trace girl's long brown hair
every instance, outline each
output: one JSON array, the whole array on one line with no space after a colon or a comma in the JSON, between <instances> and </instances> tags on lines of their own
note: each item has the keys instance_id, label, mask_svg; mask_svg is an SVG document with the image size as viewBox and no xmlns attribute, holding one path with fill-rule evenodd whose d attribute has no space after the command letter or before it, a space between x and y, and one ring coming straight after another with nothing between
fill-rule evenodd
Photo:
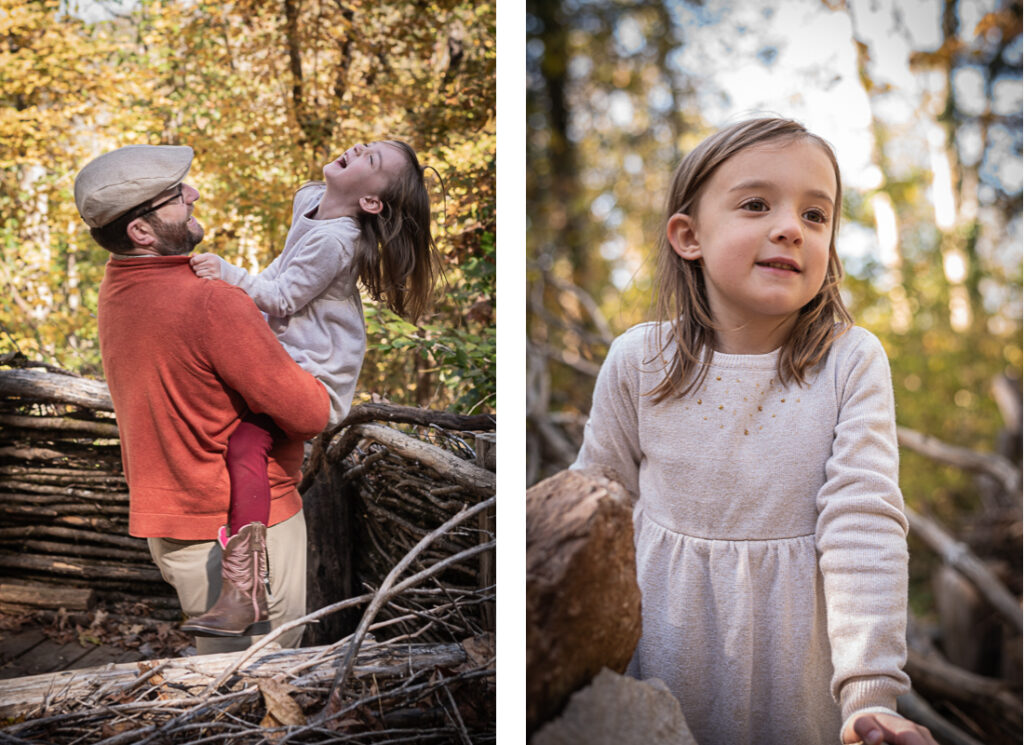
<instances>
[{"instance_id":1,"label":"girl's long brown hair","mask_svg":"<svg viewBox=\"0 0 1024 745\"><path fill-rule=\"evenodd\" d=\"M697 389L703 382L714 354L715 326L710 309L700 260L686 260L675 253L667 238L667 221L677 213L694 215L702 192L715 170L728 159L745 149L763 144L804 139L819 145L831 162L836 176L836 196L826 277L817 295L799 310L796 324L782 346L778 361L778 372L781 382L805 383L807 373L825 357L833 342L853 324L839 291L842 269L835 246L842 201L842 190L838 162L829 143L808 131L798 122L781 118L760 118L730 125L704 140L682 160L673 177L658 247L656 318L656 350L666 373L660 383L648 392L656 403L670 396L681 396ZM675 349L666 360L665 353L674 344Z\"/></svg>"},{"instance_id":2,"label":"girl's long brown hair","mask_svg":"<svg viewBox=\"0 0 1024 745\"><path fill-rule=\"evenodd\" d=\"M424 171L412 147L401 141L386 142L400 151L405 166L398 177L388 185L380 196L384 209L378 214L360 212L359 219L364 249L359 253L358 274L372 300L381 302L398 315L415 323L429 307L435 280L440 271L438 253L430 228L430 199L424 183Z\"/></svg>"}]
</instances>

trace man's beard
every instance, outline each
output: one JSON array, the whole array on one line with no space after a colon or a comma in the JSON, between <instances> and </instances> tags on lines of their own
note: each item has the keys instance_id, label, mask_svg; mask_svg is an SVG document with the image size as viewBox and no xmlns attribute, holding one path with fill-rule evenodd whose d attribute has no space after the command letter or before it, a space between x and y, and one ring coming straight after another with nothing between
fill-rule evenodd
<instances>
[{"instance_id":1,"label":"man's beard","mask_svg":"<svg viewBox=\"0 0 1024 745\"><path fill-rule=\"evenodd\" d=\"M197 244L202 241L204 234L202 226L197 222L195 223L196 231L191 230L190 219L180 222L165 222L154 214L149 221L157 240L154 247L162 256L175 256L189 254Z\"/></svg>"}]
</instances>

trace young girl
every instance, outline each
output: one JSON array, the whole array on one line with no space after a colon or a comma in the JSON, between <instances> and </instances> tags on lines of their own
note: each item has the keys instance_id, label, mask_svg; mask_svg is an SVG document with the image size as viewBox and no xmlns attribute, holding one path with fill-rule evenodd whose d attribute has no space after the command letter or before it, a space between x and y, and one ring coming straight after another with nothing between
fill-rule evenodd
<instances>
[{"instance_id":1,"label":"young girl","mask_svg":"<svg viewBox=\"0 0 1024 745\"><path fill-rule=\"evenodd\" d=\"M383 302L398 315L414 321L427 306L435 278L436 248L430 232L430 206L421 168L414 150L403 142L385 141L351 147L323 168L324 181L306 184L294 195L292 224L282 253L256 277L208 252L192 257L191 265L198 277L222 279L243 289L267 316L268 323L292 358L324 384L331 399L330 428L340 423L349 411L366 347L364 320L357 281L361 281L372 299ZM222 587L219 599L208 612L185 623L181 629L201 634L236 636L263 632L267 625L266 563L261 548L270 510L267 458L273 439L281 434L269 416L248 414L230 438L226 457L231 483L229 526L221 529Z\"/></svg>"},{"instance_id":2,"label":"young girl","mask_svg":"<svg viewBox=\"0 0 1024 745\"><path fill-rule=\"evenodd\" d=\"M896 698L910 687L904 671L907 587L907 527L897 480L898 460L891 381L886 355L876 337L853 325L839 294L841 267L834 245L842 199L838 165L829 145L794 121L772 118L737 123L708 138L684 159L674 175L659 252L659 323L636 326L615 340L598 378L583 444L574 467L601 464L612 466L638 497L634 512L636 555L643 605L643 632L629 670L636 678L661 678L679 699L689 726L700 745L759 743L818 745L829 742L935 744L928 731L895 714Z\"/></svg>"}]
</instances>

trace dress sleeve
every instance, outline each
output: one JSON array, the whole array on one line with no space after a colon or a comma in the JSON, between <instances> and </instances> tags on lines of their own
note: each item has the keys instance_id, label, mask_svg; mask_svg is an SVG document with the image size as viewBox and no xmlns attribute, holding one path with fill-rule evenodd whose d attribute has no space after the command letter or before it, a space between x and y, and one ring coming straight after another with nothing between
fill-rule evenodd
<instances>
[{"instance_id":1,"label":"dress sleeve","mask_svg":"<svg viewBox=\"0 0 1024 745\"><path fill-rule=\"evenodd\" d=\"M243 290L253 299L259 309L271 316L286 317L293 315L319 296L350 263L352 256L352 245L333 232L321 231L298 244L285 263L280 255L265 271L253 276L245 270L222 260L221 269L221 278Z\"/></svg>"},{"instance_id":2,"label":"dress sleeve","mask_svg":"<svg viewBox=\"0 0 1024 745\"><path fill-rule=\"evenodd\" d=\"M635 330L616 339L611 346L607 357L600 370L595 387L590 415L584 430L583 444L571 468L578 469L593 465L607 466L615 471L624 485L635 495L639 494L638 477L641 454L638 429L639 369L630 350L637 343L642 343L643 334Z\"/></svg>"},{"instance_id":3,"label":"dress sleeve","mask_svg":"<svg viewBox=\"0 0 1024 745\"><path fill-rule=\"evenodd\" d=\"M902 671L906 658L906 626L908 575L907 524L898 482L898 454L892 385L888 361L879 340L866 332L854 329L860 338L848 340L852 348L835 365L838 413L831 456L826 464L826 480L817 497L816 543L822 572L834 672L831 683L832 694L841 705L844 719L859 709L878 706L896 709L896 698L909 689L909 677Z\"/></svg>"},{"instance_id":4,"label":"dress sleeve","mask_svg":"<svg viewBox=\"0 0 1024 745\"><path fill-rule=\"evenodd\" d=\"M227 386L238 393L252 412L268 414L291 439L308 439L321 432L327 423L330 410L330 399L323 385L301 367L288 355L250 299L236 289L213 283L206 301L206 322L201 337L210 365Z\"/></svg>"}]
</instances>

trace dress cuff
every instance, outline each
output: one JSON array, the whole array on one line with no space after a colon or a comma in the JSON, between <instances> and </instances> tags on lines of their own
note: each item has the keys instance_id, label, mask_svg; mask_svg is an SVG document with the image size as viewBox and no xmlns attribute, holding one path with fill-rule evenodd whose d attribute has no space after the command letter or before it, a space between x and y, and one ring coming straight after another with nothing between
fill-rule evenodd
<instances>
[{"instance_id":1,"label":"dress cuff","mask_svg":"<svg viewBox=\"0 0 1024 745\"><path fill-rule=\"evenodd\" d=\"M884 713L903 718L898 712L890 708L882 706L872 706L855 711L847 717L842 726L840 732L840 744L844 745L843 735L857 717L865 714L878 713Z\"/></svg>"},{"instance_id":2,"label":"dress cuff","mask_svg":"<svg viewBox=\"0 0 1024 745\"><path fill-rule=\"evenodd\" d=\"M850 679L842 687L839 698L843 718L847 720L852 713L875 707L881 707L892 710L897 709L897 697L906 691L907 686L903 685L892 677L882 675L880 676L868 676Z\"/></svg>"},{"instance_id":3,"label":"dress cuff","mask_svg":"<svg viewBox=\"0 0 1024 745\"><path fill-rule=\"evenodd\" d=\"M242 268L235 265L218 256L220 263L221 279L233 285L238 286L242 278L246 276L247 272Z\"/></svg>"}]
</instances>

